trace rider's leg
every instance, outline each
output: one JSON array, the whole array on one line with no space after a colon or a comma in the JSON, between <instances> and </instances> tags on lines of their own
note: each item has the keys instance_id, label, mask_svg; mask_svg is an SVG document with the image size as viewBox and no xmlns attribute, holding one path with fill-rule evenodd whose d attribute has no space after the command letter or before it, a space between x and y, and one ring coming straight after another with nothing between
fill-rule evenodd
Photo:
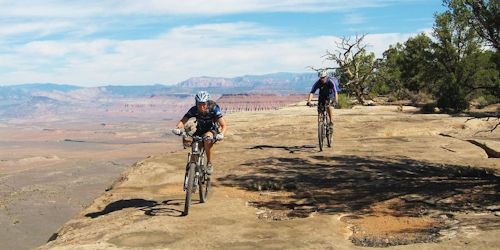
<instances>
[{"instance_id":1,"label":"rider's leg","mask_svg":"<svg viewBox=\"0 0 500 250\"><path fill-rule=\"evenodd\" d=\"M330 129L333 129L333 118L332 120L333 112L333 107L334 106L328 105L327 111L329 118L329 122L330 120L329 125Z\"/></svg>"},{"instance_id":2,"label":"rider's leg","mask_svg":"<svg viewBox=\"0 0 500 250\"><path fill-rule=\"evenodd\" d=\"M204 140L204 147L207 157L207 165L209 169L206 170L210 173L212 172L211 166L212 168L212 162L211 162L213 154L212 149L213 142L209 140ZM203 135L206 137L212 137L212 139L214 135L212 132L208 132Z\"/></svg>"},{"instance_id":3,"label":"rider's leg","mask_svg":"<svg viewBox=\"0 0 500 250\"><path fill-rule=\"evenodd\" d=\"M318 107L317 109L318 115L323 113L323 112L326 107L327 103L326 104L325 100L318 100Z\"/></svg>"},{"instance_id":4,"label":"rider's leg","mask_svg":"<svg viewBox=\"0 0 500 250\"><path fill-rule=\"evenodd\" d=\"M204 140L204 148L206 152L207 156L207 160L210 164L211 163L212 155L212 146L213 142L209 140ZM212 137L214 136L212 132L208 132L203 135L206 137Z\"/></svg>"},{"instance_id":5,"label":"rider's leg","mask_svg":"<svg viewBox=\"0 0 500 250\"><path fill-rule=\"evenodd\" d=\"M332 117L333 113L333 108L332 106L328 106L327 112L331 123L333 121Z\"/></svg>"}]
</instances>

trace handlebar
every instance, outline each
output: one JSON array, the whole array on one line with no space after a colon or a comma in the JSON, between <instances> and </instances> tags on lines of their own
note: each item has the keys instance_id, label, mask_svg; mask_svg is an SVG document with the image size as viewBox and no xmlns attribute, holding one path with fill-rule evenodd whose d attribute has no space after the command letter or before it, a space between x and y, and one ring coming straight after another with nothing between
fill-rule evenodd
<instances>
[{"instance_id":1,"label":"handlebar","mask_svg":"<svg viewBox=\"0 0 500 250\"><path fill-rule=\"evenodd\" d=\"M184 131L182 131L180 135L179 133L178 136L182 136L184 138L189 137L193 138L193 142L195 141L199 141L208 140L215 143L215 142L219 141L213 136L197 136L191 135L187 133Z\"/></svg>"},{"instance_id":2,"label":"handlebar","mask_svg":"<svg viewBox=\"0 0 500 250\"><path fill-rule=\"evenodd\" d=\"M188 135L188 134L184 132L183 134L185 134L182 136L186 137L190 137L193 138L193 141L202 141L206 140L216 143L214 142L218 141L215 137L211 136L194 136Z\"/></svg>"},{"instance_id":3,"label":"handlebar","mask_svg":"<svg viewBox=\"0 0 500 250\"><path fill-rule=\"evenodd\" d=\"M310 105L305 104L307 105L306 106L312 107L316 107L320 105L318 104L317 100L313 100L313 101L317 101L313 103L311 101ZM335 108L339 107L338 106L338 102L334 102L332 107Z\"/></svg>"}]
</instances>

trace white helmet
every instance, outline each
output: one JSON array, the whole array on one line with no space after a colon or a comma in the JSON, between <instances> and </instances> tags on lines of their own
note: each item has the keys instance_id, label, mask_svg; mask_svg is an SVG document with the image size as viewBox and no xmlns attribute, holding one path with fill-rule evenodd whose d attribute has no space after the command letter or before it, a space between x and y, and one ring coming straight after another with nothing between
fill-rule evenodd
<instances>
[{"instance_id":1,"label":"white helmet","mask_svg":"<svg viewBox=\"0 0 500 250\"><path fill-rule=\"evenodd\" d=\"M208 102L210 100L210 96L208 92L204 91L201 91L197 93L195 97L196 103L203 102Z\"/></svg>"},{"instance_id":2,"label":"white helmet","mask_svg":"<svg viewBox=\"0 0 500 250\"><path fill-rule=\"evenodd\" d=\"M318 75L321 79L323 77L327 77L328 75L326 70L322 70L324 71L320 71L318 74Z\"/></svg>"}]
</instances>

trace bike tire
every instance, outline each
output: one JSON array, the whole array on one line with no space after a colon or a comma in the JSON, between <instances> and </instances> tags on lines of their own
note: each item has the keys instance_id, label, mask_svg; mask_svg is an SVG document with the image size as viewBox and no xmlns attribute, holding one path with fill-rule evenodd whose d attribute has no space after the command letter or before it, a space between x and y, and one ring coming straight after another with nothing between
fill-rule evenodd
<instances>
[{"instance_id":1,"label":"bike tire","mask_svg":"<svg viewBox=\"0 0 500 250\"><path fill-rule=\"evenodd\" d=\"M199 193L200 199L200 203L205 203L208 198L208 195L211 183L210 176L208 176L205 172L201 171L200 170L201 175L198 179ZM201 165L202 163L201 169L205 169L206 167L207 162L206 158L206 154L204 154L203 153Z\"/></svg>"},{"instance_id":2,"label":"bike tire","mask_svg":"<svg viewBox=\"0 0 500 250\"><path fill-rule=\"evenodd\" d=\"M328 117L326 117L325 127L326 131L327 146L330 147L332 146L333 126L331 129L330 126L330 121Z\"/></svg>"},{"instance_id":3,"label":"bike tire","mask_svg":"<svg viewBox=\"0 0 500 250\"><path fill-rule=\"evenodd\" d=\"M323 148L324 134L323 116L322 114L319 114L318 117L318 136L319 148L321 152Z\"/></svg>"},{"instance_id":4,"label":"bike tire","mask_svg":"<svg viewBox=\"0 0 500 250\"><path fill-rule=\"evenodd\" d=\"M195 176L196 164L194 163L190 163L188 167L189 168L188 170L187 183L186 190L185 205L183 214L184 216L188 215L191 201L192 194L194 190L194 182Z\"/></svg>"}]
</instances>

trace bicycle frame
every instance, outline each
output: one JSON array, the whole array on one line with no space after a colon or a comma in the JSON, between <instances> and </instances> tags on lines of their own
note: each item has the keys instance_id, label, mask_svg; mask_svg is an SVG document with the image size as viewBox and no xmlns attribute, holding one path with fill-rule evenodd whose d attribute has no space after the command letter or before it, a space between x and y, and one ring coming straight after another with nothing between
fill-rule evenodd
<instances>
[{"instance_id":1,"label":"bicycle frame","mask_svg":"<svg viewBox=\"0 0 500 250\"><path fill-rule=\"evenodd\" d=\"M183 186L186 193L185 206L184 210L183 215L187 215L189 211L191 200L192 193L195 193L197 186L199 189L200 203L204 203L207 199L210 186L210 176L206 174L205 168L207 163L206 160L206 154L204 146L204 142L207 138L199 136L190 136L194 139L191 144L191 151L188 156L184 181L184 185ZM212 139L208 139L214 142L217 140ZM183 134L183 136L187 136L187 134Z\"/></svg>"},{"instance_id":2,"label":"bicycle frame","mask_svg":"<svg viewBox=\"0 0 500 250\"><path fill-rule=\"evenodd\" d=\"M320 151L324 150L323 149L323 145L325 137L327 140L327 147L331 147L332 142L333 128L330 128L329 124L330 122L327 109L328 109L328 106L324 105L322 109L320 108L319 103L318 104L314 105L318 107L318 140Z\"/></svg>"},{"instance_id":3,"label":"bicycle frame","mask_svg":"<svg viewBox=\"0 0 500 250\"><path fill-rule=\"evenodd\" d=\"M203 168L205 164L203 161L204 160L202 156L205 154L205 151L203 143L203 137L197 136L193 136L193 141L191 145L191 151L188 155L188 159L186 169L185 179L184 186L184 190L186 190L187 186L187 177L189 168L191 163L193 163L196 165L195 174L194 187L195 189L198 183L198 179L201 174L204 174L204 170Z\"/></svg>"}]
</instances>

